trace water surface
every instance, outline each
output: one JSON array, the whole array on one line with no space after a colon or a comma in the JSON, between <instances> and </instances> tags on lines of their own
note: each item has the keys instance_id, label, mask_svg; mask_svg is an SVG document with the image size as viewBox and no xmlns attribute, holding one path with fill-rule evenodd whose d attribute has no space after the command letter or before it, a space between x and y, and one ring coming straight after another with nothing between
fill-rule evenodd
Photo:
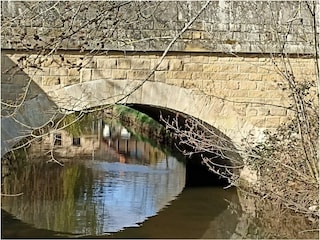
<instances>
[{"instance_id":1,"label":"water surface","mask_svg":"<svg viewBox=\"0 0 320 240\"><path fill-rule=\"evenodd\" d=\"M4 237L33 238L37 237L46 238L60 237L117 238L229 238L233 235L238 223L240 211L234 211L239 208L237 193L235 189L225 190L221 187L186 187L186 168L185 159L180 156L178 152L163 150L161 146L153 145L148 142L139 140L121 125L110 125L100 122L91 124L87 131L78 136L65 131L60 131L52 134L40 143L32 145L25 160L19 159L19 168L4 180L3 191L8 194L13 193L24 193L20 196L12 197L2 197L2 232ZM63 167L54 162L46 162L51 159L45 154L51 147L54 142L54 149L53 156L58 160L64 163Z\"/></svg>"}]
</instances>

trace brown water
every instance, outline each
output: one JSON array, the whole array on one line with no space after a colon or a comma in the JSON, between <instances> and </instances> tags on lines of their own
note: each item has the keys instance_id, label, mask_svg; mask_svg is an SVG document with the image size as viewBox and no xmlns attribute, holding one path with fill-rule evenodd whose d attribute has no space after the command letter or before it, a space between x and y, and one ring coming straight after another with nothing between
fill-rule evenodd
<instances>
[{"instance_id":1,"label":"brown water","mask_svg":"<svg viewBox=\"0 0 320 240\"><path fill-rule=\"evenodd\" d=\"M100 126L97 134L85 134L78 138L73 137L64 131L50 135L49 139L45 139L39 144L32 145L29 151L29 160L20 162L19 171L4 179L2 191L7 194L23 194L18 196L2 196L2 236L9 238L28 238L39 237L43 238L64 237L161 238L225 238L230 236L236 225L237 219L228 209L229 201L237 202L237 194L234 189L224 190L220 187L185 188L186 176L186 167L183 159L178 159L167 152L146 142L139 141L121 126L105 127ZM55 150L54 155L57 160L64 162L63 167L53 162L47 162L48 158L44 154L49 148L51 140L55 138ZM222 224L225 220L229 224Z\"/></svg>"},{"instance_id":2,"label":"brown water","mask_svg":"<svg viewBox=\"0 0 320 240\"><path fill-rule=\"evenodd\" d=\"M2 196L2 238L216 238L220 239L277 238L281 236L288 238L315 238L317 234L312 225L305 219L287 213L280 216L278 210L271 205L262 205L258 211L256 204L241 196L242 206L248 206L249 211L242 213L236 188L224 189L218 186L186 187L186 165L177 152L165 150L158 146L139 140L121 126L104 126L100 124L91 126L90 130L77 137L64 131L52 134L40 143L32 145L28 152L28 158L23 160L18 153L15 160L16 170L2 182L2 194L22 194L17 196ZM64 163L63 167L54 162L46 162L52 158L45 154L55 142L53 156ZM205 177L200 174L198 178ZM275 219L278 219L275 227Z\"/></svg>"},{"instance_id":3,"label":"brown water","mask_svg":"<svg viewBox=\"0 0 320 240\"><path fill-rule=\"evenodd\" d=\"M236 192L232 189L226 190L216 187L190 188L184 189L177 177L169 177L180 175L176 168L170 173L162 168L155 170L144 166L115 163L95 162L91 164L71 163L67 164L62 168L52 164L32 167L27 169L30 175L23 177L23 181L29 181L25 184L21 184L21 188L15 186L16 190L21 190L24 194L18 197L2 197L2 208L14 216L4 216L3 237L20 237L27 238L40 237L44 238L59 237L85 237L140 238L226 238L230 237L237 224L237 216L228 209L229 201L236 201ZM18 224L15 218L20 220Z\"/></svg>"}]
</instances>

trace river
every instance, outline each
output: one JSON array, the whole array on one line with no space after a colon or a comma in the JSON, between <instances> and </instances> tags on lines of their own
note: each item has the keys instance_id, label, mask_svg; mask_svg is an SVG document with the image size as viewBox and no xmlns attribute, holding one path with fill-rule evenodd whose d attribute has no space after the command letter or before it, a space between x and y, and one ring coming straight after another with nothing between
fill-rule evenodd
<instances>
[{"instance_id":1,"label":"river","mask_svg":"<svg viewBox=\"0 0 320 240\"><path fill-rule=\"evenodd\" d=\"M203 238L229 239L234 238L258 238L275 237L276 233L266 235L257 223L256 212L251 215L243 212L239 202L238 191L234 188L224 189L219 183L207 185L192 184L186 173L191 171L186 163L186 159L176 150L159 145L135 135L119 123L107 122L100 120L90 122L80 131L60 130L31 145L26 152L20 151L15 154L14 171L2 181L2 238ZM191 179L202 178L201 173ZM62 166L54 161L61 161Z\"/></svg>"},{"instance_id":2,"label":"river","mask_svg":"<svg viewBox=\"0 0 320 240\"><path fill-rule=\"evenodd\" d=\"M49 136L28 149L28 161L21 161L18 170L5 179L3 189L6 194L22 194L18 196L2 196L2 203L2 232L4 237L30 238L35 237L108 237L131 238L136 237L145 238L199 238L203 237L216 238L229 238L236 226L236 219L228 208L229 202L238 200L235 189L224 190L220 187L205 187L199 188L185 187L186 181L186 166L184 157L177 152L172 154L158 146L145 141L139 140L124 127L120 125L110 125L100 122L90 127L91 132L73 138L65 129ZM64 167L54 162L47 162L46 152L50 149L50 143L53 139L55 147L53 158L63 161ZM232 224L213 224L222 216L227 216Z\"/></svg>"}]
</instances>

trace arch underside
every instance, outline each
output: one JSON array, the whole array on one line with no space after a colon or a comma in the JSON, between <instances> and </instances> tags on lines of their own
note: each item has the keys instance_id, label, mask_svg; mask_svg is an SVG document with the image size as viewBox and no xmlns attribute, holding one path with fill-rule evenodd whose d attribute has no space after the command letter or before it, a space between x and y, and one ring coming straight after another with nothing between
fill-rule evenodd
<instances>
[{"instance_id":1,"label":"arch underside","mask_svg":"<svg viewBox=\"0 0 320 240\"><path fill-rule=\"evenodd\" d=\"M60 107L69 111L80 111L84 109L116 103L121 104L139 104L153 106L168 109L186 114L194 117L203 121L217 129L230 138L235 145L240 144L241 140L250 133L261 132L263 129L257 129L243 117L234 111L232 103L219 98L206 95L198 91L167 84L161 82L122 80L93 80L95 81L86 82L68 86L60 89L48 92L48 94L55 103Z\"/></svg>"}]
</instances>

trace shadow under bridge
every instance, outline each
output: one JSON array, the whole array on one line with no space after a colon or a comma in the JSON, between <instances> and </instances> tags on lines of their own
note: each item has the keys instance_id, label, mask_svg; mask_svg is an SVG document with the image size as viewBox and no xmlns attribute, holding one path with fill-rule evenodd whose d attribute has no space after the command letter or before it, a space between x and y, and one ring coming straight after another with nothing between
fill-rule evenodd
<instances>
[{"instance_id":1,"label":"shadow under bridge","mask_svg":"<svg viewBox=\"0 0 320 240\"><path fill-rule=\"evenodd\" d=\"M147 115L164 126L171 124L179 130L178 135L174 135L175 129L172 128L168 130L173 134L171 142L174 148L183 153L186 157L186 186L195 186L218 185L226 186L230 183L226 177L231 177L232 174L239 174L239 168L242 164L242 158L237 152L235 147L232 143L231 139L214 127L198 119L180 112L170 109L156 106L140 104L128 104L127 106ZM179 137L174 137L179 135Z\"/></svg>"}]
</instances>

